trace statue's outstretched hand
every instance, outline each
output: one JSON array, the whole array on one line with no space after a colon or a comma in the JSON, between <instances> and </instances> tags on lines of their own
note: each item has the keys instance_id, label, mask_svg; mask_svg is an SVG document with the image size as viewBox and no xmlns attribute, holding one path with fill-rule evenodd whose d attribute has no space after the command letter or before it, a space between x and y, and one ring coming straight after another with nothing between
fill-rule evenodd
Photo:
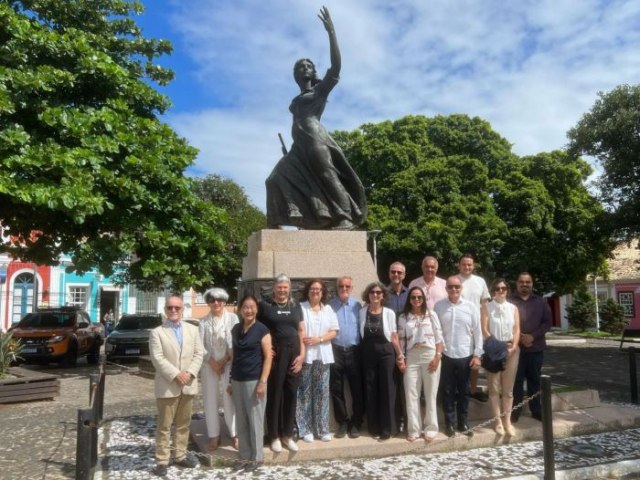
<instances>
[{"instance_id":1,"label":"statue's outstretched hand","mask_svg":"<svg viewBox=\"0 0 640 480\"><path fill-rule=\"evenodd\" d=\"M334 31L334 27L328 8L325 6L323 6L320 11L319 15L318 16L322 22L325 28L329 33L333 33Z\"/></svg>"}]
</instances>

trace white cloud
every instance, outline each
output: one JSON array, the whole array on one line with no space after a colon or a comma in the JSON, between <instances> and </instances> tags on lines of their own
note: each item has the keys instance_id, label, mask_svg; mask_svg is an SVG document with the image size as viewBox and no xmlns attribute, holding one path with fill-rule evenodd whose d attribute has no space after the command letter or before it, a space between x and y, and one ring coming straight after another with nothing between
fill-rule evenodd
<instances>
[{"instance_id":1,"label":"white cloud","mask_svg":"<svg viewBox=\"0 0 640 480\"><path fill-rule=\"evenodd\" d=\"M355 128L363 123L399 118L408 114L465 113L487 119L496 131L513 143L515 153L525 155L564 147L567 131L594 102L598 91L607 91L619 84L638 82L640 67L640 2L617 0L548 0L512 2L465 0L422 0L378 1L336 0L327 3L335 23L343 61L341 81L332 94L323 119L328 130ZM202 151L196 164L199 171L225 174L242 184L258 207L264 208L264 180L281 155L276 133L281 132L290 144L288 103L298 92L292 77L293 62L302 56L314 59L320 73L329 66L328 37L316 15L318 3L295 0L273 0L269 2L206 0L175 3L173 23L198 67L196 76L215 103L200 105L198 110L167 117L170 123Z\"/></svg>"}]
</instances>

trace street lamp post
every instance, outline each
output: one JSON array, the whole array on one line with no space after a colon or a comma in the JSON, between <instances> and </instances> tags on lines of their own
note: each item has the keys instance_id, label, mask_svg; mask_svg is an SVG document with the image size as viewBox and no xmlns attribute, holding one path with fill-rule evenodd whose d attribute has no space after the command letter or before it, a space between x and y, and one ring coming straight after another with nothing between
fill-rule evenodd
<instances>
[{"instance_id":1,"label":"street lamp post","mask_svg":"<svg viewBox=\"0 0 640 480\"><path fill-rule=\"evenodd\" d=\"M377 275L377 237L381 232L381 230L369 230L368 232L367 230L367 235L372 238L373 244L373 255L374 267Z\"/></svg>"}]
</instances>

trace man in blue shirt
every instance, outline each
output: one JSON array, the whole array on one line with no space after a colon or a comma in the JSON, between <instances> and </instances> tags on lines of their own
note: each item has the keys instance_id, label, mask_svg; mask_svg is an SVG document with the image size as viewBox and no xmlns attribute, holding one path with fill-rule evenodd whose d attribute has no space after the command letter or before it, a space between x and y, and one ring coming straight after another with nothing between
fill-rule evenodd
<instances>
[{"instance_id":1,"label":"man in blue shirt","mask_svg":"<svg viewBox=\"0 0 640 480\"><path fill-rule=\"evenodd\" d=\"M385 303L385 307L392 309L396 315L396 323L400 316L404 309L407 300L408 292L408 288L403 284L406 274L406 267L400 262L395 262L390 265L388 274L390 282L388 286L389 294L388 298ZM396 384L396 402L395 411L396 423L399 429L399 433L404 432L406 405L404 386L404 375L395 365L394 376Z\"/></svg>"},{"instance_id":2,"label":"man in blue shirt","mask_svg":"<svg viewBox=\"0 0 640 480\"><path fill-rule=\"evenodd\" d=\"M357 299L351 296L353 285L352 277L344 276L337 279L337 286L338 296L332 299L329 303L338 316L339 329L338 334L332 342L334 361L330 368L330 390L334 408L334 416L339 425L335 438L342 438L348 433L351 438L359 437L364 412L362 370L359 346L361 338L358 320L361 305ZM345 379L348 381L352 400L352 415L349 419L349 411L344 394Z\"/></svg>"}]
</instances>

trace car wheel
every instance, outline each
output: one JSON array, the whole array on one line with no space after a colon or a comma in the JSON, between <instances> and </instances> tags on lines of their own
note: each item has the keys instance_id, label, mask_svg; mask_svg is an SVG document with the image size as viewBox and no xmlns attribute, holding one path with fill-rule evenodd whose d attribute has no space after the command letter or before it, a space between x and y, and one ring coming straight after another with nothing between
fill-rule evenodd
<instances>
[{"instance_id":1,"label":"car wheel","mask_svg":"<svg viewBox=\"0 0 640 480\"><path fill-rule=\"evenodd\" d=\"M100 358L100 345L101 345L98 339L97 338L94 342L92 349L88 354L87 357L87 362L90 364L94 365L98 363Z\"/></svg>"},{"instance_id":2,"label":"car wheel","mask_svg":"<svg viewBox=\"0 0 640 480\"><path fill-rule=\"evenodd\" d=\"M69 347L67 354L63 358L61 365L64 368L72 368L76 366L77 362L77 346L74 342Z\"/></svg>"}]
</instances>

